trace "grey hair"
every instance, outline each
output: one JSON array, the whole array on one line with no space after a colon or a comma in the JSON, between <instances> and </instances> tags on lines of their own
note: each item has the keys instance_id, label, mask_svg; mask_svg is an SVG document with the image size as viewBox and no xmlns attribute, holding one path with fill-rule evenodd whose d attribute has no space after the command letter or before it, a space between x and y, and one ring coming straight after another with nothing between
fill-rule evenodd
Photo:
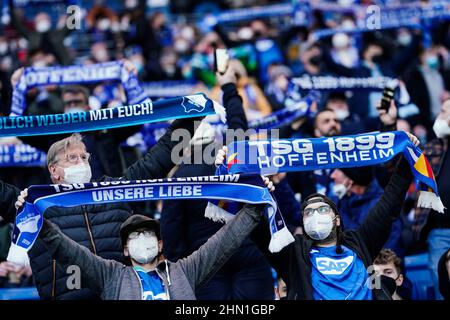
<instances>
[{"instance_id":1,"label":"grey hair","mask_svg":"<svg viewBox=\"0 0 450 320\"><path fill-rule=\"evenodd\" d=\"M70 136L61 140L58 141L52 144L48 151L47 156L47 166L49 166L57 162L58 161L57 156L61 151L65 151L74 145L81 144L84 146L84 144L82 140L82 136L78 133L75 133Z\"/></svg>"}]
</instances>

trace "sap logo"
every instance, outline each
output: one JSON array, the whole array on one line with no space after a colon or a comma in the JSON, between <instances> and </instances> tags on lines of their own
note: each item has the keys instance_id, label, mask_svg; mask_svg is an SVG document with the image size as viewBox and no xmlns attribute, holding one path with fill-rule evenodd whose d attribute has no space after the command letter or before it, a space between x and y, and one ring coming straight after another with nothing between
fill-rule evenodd
<instances>
[{"instance_id":1,"label":"sap logo","mask_svg":"<svg viewBox=\"0 0 450 320\"><path fill-rule=\"evenodd\" d=\"M322 274L329 275L339 275L343 273L352 263L354 258L353 256L350 256L343 259L338 259L340 260L328 258L316 258L316 264L317 268Z\"/></svg>"},{"instance_id":2,"label":"sap logo","mask_svg":"<svg viewBox=\"0 0 450 320\"><path fill-rule=\"evenodd\" d=\"M205 109L207 101L207 99L202 95L200 94L196 94L198 95L192 95L184 97L183 98L182 105L184 108L186 113L190 113L192 111L201 112Z\"/></svg>"}]
</instances>

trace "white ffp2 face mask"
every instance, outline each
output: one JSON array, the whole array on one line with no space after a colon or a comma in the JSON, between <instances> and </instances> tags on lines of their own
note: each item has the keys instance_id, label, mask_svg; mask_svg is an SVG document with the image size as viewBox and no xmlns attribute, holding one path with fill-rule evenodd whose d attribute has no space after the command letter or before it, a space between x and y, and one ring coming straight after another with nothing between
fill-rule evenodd
<instances>
[{"instance_id":1,"label":"white ffp2 face mask","mask_svg":"<svg viewBox=\"0 0 450 320\"><path fill-rule=\"evenodd\" d=\"M317 213L319 212L315 212L312 216L305 219L304 223L304 227L305 231L312 239L317 240L323 240L327 238L330 234L333 228L333 222L334 218L333 218L328 214L324 215Z\"/></svg>"},{"instance_id":2,"label":"white ffp2 face mask","mask_svg":"<svg viewBox=\"0 0 450 320\"><path fill-rule=\"evenodd\" d=\"M433 126L433 130L438 138L444 138L448 136L450 136L450 126L449 126L447 121L443 119L436 119Z\"/></svg>"},{"instance_id":3,"label":"white ffp2 face mask","mask_svg":"<svg viewBox=\"0 0 450 320\"><path fill-rule=\"evenodd\" d=\"M334 184L332 188L332 193L340 199L341 199L346 195L349 188L347 187L343 184Z\"/></svg>"},{"instance_id":4,"label":"white ffp2 face mask","mask_svg":"<svg viewBox=\"0 0 450 320\"><path fill-rule=\"evenodd\" d=\"M140 233L138 237L134 239L130 239L128 243L128 250L131 258L137 262L143 264L150 263L155 259L158 254L158 241L156 235L145 235L144 233Z\"/></svg>"},{"instance_id":5,"label":"white ffp2 face mask","mask_svg":"<svg viewBox=\"0 0 450 320\"><path fill-rule=\"evenodd\" d=\"M89 165L84 163L80 163L80 164L69 167L64 169L64 182L69 184L78 183L89 183L92 177L91 169Z\"/></svg>"},{"instance_id":6,"label":"white ffp2 face mask","mask_svg":"<svg viewBox=\"0 0 450 320\"><path fill-rule=\"evenodd\" d=\"M346 119L350 114L351 113L347 110L341 109L337 110L335 110L335 114L337 119L340 121L342 121Z\"/></svg>"}]
</instances>

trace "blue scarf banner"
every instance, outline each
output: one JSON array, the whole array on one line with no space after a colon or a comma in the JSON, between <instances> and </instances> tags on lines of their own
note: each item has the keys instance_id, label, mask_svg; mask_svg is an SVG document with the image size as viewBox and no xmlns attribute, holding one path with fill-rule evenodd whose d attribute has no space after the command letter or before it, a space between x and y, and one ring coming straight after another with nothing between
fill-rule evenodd
<instances>
[{"instance_id":1,"label":"blue scarf banner","mask_svg":"<svg viewBox=\"0 0 450 320\"><path fill-rule=\"evenodd\" d=\"M238 9L228 10L215 15L208 15L203 19L202 24L206 27L212 26L218 24L230 23L234 23L249 20L259 19L264 18L281 16L286 15L292 15L293 11L293 6L289 3L284 3L280 4L277 4L265 6L261 6Z\"/></svg>"},{"instance_id":2,"label":"blue scarf banner","mask_svg":"<svg viewBox=\"0 0 450 320\"><path fill-rule=\"evenodd\" d=\"M169 80L165 81L155 81L142 83L142 87L147 96L151 98L167 98L179 96L184 96L192 94L195 90L199 83L195 81L187 80Z\"/></svg>"},{"instance_id":3,"label":"blue scarf banner","mask_svg":"<svg viewBox=\"0 0 450 320\"><path fill-rule=\"evenodd\" d=\"M72 0L14 0L14 5L18 7L24 7L28 5L50 5L61 4L65 4L69 5L78 3L78 1ZM6 0L4 1L7 2Z\"/></svg>"},{"instance_id":4,"label":"blue scarf banner","mask_svg":"<svg viewBox=\"0 0 450 320\"><path fill-rule=\"evenodd\" d=\"M82 66L78 65L59 67L49 67L37 68L31 67L25 68L22 75L13 89L11 111L11 116L18 116L23 114L26 108L25 95L27 90L35 87L49 85L87 84L105 81L119 81L122 85L126 93L129 104L141 103L150 101L145 92L141 87L137 77L126 69L122 61L109 62Z\"/></svg>"},{"instance_id":5,"label":"blue scarf banner","mask_svg":"<svg viewBox=\"0 0 450 320\"><path fill-rule=\"evenodd\" d=\"M203 116L215 113L214 108L215 103L203 94L199 94L162 100L153 103L149 100L142 103L106 109L94 110L83 112L60 114L29 116L0 117L0 136L23 136L44 135L68 133L114 128L137 125L153 122L165 121L171 119L186 118Z\"/></svg>"},{"instance_id":6,"label":"blue scarf banner","mask_svg":"<svg viewBox=\"0 0 450 320\"><path fill-rule=\"evenodd\" d=\"M374 31L374 27L377 29L398 28L416 26L421 26L423 22L429 19L437 19L446 20L450 19L450 3L447 1L438 1L427 4L422 3L417 1L413 3L389 6L382 6L376 9L376 6L371 7L361 6L358 7L356 16L358 17L357 22L358 29L365 29L368 31ZM371 19L373 19L373 27L371 24Z\"/></svg>"},{"instance_id":7,"label":"blue scarf banner","mask_svg":"<svg viewBox=\"0 0 450 320\"><path fill-rule=\"evenodd\" d=\"M433 20L450 20L450 3L447 1L437 1L425 5L419 2L398 5L378 6L371 6L353 5L352 9L356 18L356 28L343 28L323 29L314 31L313 34L316 39L333 36L334 34L342 32L352 34L366 32L372 32L376 30L404 28L423 28L426 21ZM326 9L324 7L320 9Z\"/></svg>"},{"instance_id":8,"label":"blue scarf banner","mask_svg":"<svg viewBox=\"0 0 450 320\"><path fill-rule=\"evenodd\" d=\"M323 76L311 76L306 74L302 76L291 79L292 84L300 89L305 90L335 91L340 90L359 90L378 91L382 91L388 83L392 85L392 86L397 87L397 80L393 78L383 76L367 77L345 77Z\"/></svg>"},{"instance_id":9,"label":"blue scarf banner","mask_svg":"<svg viewBox=\"0 0 450 320\"><path fill-rule=\"evenodd\" d=\"M286 107L262 118L253 120L249 122L249 128L257 130L268 130L282 127L288 125L302 117L307 117L312 118L315 116L316 112L311 109L312 105L320 99L320 93L314 90L310 90L309 94L302 98L293 94L289 94L285 102Z\"/></svg>"},{"instance_id":10,"label":"blue scarf banner","mask_svg":"<svg viewBox=\"0 0 450 320\"><path fill-rule=\"evenodd\" d=\"M420 183L422 192L419 194L418 207L431 208L439 212L444 212L444 207L438 193L437 186L433 172L425 156L420 149L413 144L405 132L395 131L394 132L372 133L335 137L303 139L264 140L254 141L240 141L231 143L228 147L228 157L226 163L231 174L242 173L274 174L279 172L298 171L304 171L377 165L387 162L399 154L403 155L410 164L413 175Z\"/></svg>"},{"instance_id":11,"label":"blue scarf banner","mask_svg":"<svg viewBox=\"0 0 450 320\"><path fill-rule=\"evenodd\" d=\"M21 144L19 145L0 145L0 167L41 167L46 166L46 153L28 145Z\"/></svg>"},{"instance_id":12,"label":"blue scarf banner","mask_svg":"<svg viewBox=\"0 0 450 320\"><path fill-rule=\"evenodd\" d=\"M269 191L259 175L223 175L219 176L192 177L129 181L118 180L114 181L95 182L83 184L39 185L29 187L26 202L17 214L12 238L12 242L8 256L8 260L22 265L26 262L26 253L32 247L36 240L43 223L43 218L46 210L51 207L73 207L83 205L155 200L186 199L221 199L246 203L259 204L267 204L266 211L270 218L277 210L277 206Z\"/></svg>"},{"instance_id":13,"label":"blue scarf banner","mask_svg":"<svg viewBox=\"0 0 450 320\"><path fill-rule=\"evenodd\" d=\"M262 118L249 121L248 125L249 129L257 130L267 130L276 129L288 125L302 117L313 118L317 112L312 110L313 103L317 102L320 98L320 92L312 90L311 89L307 96L302 97L298 94L291 93L285 102L286 107ZM156 144L158 140L165 132L169 126L169 123L145 124L141 132L143 141L145 142L146 147L150 147ZM211 126L216 130L216 137L222 136L226 133L227 125L221 122L210 122Z\"/></svg>"}]
</instances>

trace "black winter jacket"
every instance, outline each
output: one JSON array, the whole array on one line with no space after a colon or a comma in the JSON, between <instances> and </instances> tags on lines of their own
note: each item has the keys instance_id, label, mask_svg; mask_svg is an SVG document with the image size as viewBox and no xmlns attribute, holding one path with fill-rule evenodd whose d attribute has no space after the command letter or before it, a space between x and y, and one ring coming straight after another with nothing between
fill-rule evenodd
<instances>
[{"instance_id":1,"label":"black winter jacket","mask_svg":"<svg viewBox=\"0 0 450 320\"><path fill-rule=\"evenodd\" d=\"M133 213L132 207L127 203L113 203L100 205L86 205L70 208L63 208L53 207L46 210L45 217L52 222L59 226L62 232L78 243L86 247L95 254L103 258L123 262L123 255L119 232L120 225ZM88 289L84 289L81 283L81 290L69 289L67 283L69 276L73 274L67 266L58 264L44 246L41 240L37 239L29 253L30 261L37 288L41 298L46 299L92 299L99 298L99 294ZM148 179L165 178L174 165L171 159L172 148L180 141L171 141L172 132L178 128L188 129L192 135L194 131L194 124L195 118L174 121L168 131L146 155L128 168L122 178L126 180ZM8 191L7 195L2 194L2 203L1 213L7 212L3 217L13 223L15 214L11 214L19 191L13 187L5 184ZM114 178L104 177L99 180L110 180Z\"/></svg>"},{"instance_id":2,"label":"black winter jacket","mask_svg":"<svg viewBox=\"0 0 450 320\"><path fill-rule=\"evenodd\" d=\"M366 268L372 265L373 261L382 249L390 234L392 224L399 216L412 176L409 165L403 157L378 203L371 209L364 223L356 230L349 230L342 233L342 244L354 251L364 264ZM268 231L267 219L264 219L252 234L252 238L265 253L274 268L287 284L288 292L287 299L294 300L313 300L313 284L311 280L311 269L310 252L314 242L303 235L296 235L294 242L284 248L278 253L271 254L267 249L270 238ZM377 300L388 300L392 299L382 284L381 289L373 289L373 297Z\"/></svg>"}]
</instances>

